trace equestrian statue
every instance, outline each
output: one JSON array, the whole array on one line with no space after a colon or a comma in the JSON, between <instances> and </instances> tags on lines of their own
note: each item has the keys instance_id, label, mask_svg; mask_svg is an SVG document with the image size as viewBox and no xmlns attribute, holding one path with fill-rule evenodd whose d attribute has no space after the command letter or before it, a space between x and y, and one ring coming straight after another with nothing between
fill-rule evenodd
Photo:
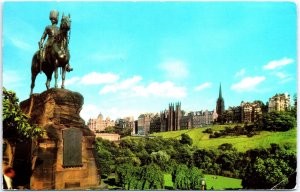
<instances>
[{"instance_id":1,"label":"equestrian statue","mask_svg":"<svg viewBox=\"0 0 300 192\"><path fill-rule=\"evenodd\" d=\"M62 15L61 23L59 29L56 25L58 22L59 11L53 10L50 13L50 18L52 25L47 26L43 34L39 43L39 49L34 55L32 59L31 74L31 90L30 95L32 95L36 77L38 74L44 72L47 77L46 85L47 91L50 87L50 83L52 78L53 71L54 72L55 82L55 88L59 87L57 84L58 74L58 69L60 66L62 70L61 74L62 78L62 83L61 88L64 88L64 84L66 71L69 72L73 70L70 65L69 61L70 59L70 55L68 47L70 35L71 23L70 15L66 16ZM43 47L44 41L48 35L47 41Z\"/></svg>"}]
</instances>

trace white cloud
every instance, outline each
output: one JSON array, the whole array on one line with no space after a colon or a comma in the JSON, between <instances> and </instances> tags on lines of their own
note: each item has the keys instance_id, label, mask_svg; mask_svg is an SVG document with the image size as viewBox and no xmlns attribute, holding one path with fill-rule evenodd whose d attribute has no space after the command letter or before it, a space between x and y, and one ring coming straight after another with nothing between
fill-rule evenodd
<instances>
[{"instance_id":1,"label":"white cloud","mask_svg":"<svg viewBox=\"0 0 300 192\"><path fill-rule=\"evenodd\" d=\"M274 75L280 79L279 84L283 84L288 82L292 80L293 80L293 78L290 74L286 74L282 72L277 72L272 74L274 74Z\"/></svg>"},{"instance_id":2,"label":"white cloud","mask_svg":"<svg viewBox=\"0 0 300 192\"><path fill-rule=\"evenodd\" d=\"M116 92L120 90L125 90L130 88L142 80L142 77L140 76L132 76L134 77L125 80L119 83L118 83L111 85L107 85L102 88L99 93L100 94L105 94L111 92Z\"/></svg>"},{"instance_id":3,"label":"white cloud","mask_svg":"<svg viewBox=\"0 0 300 192\"><path fill-rule=\"evenodd\" d=\"M24 86L24 82L27 83L24 80L24 76L22 75L18 72L14 70L5 70L7 71L3 71L3 76L2 78L3 86L7 88L8 89L10 89L18 87ZM30 80L29 84L31 82Z\"/></svg>"},{"instance_id":4,"label":"white cloud","mask_svg":"<svg viewBox=\"0 0 300 192\"><path fill-rule=\"evenodd\" d=\"M105 109L105 117L106 115L109 116L111 119L116 120L118 118L128 117L129 116L133 116L135 120L136 119L137 119L141 112L141 109L127 108L111 107L112 108Z\"/></svg>"},{"instance_id":5,"label":"white cloud","mask_svg":"<svg viewBox=\"0 0 300 192\"><path fill-rule=\"evenodd\" d=\"M82 77L80 83L86 85L92 85L103 84L112 83L116 82L119 78L119 75L114 74L110 73L102 73L92 72Z\"/></svg>"},{"instance_id":6,"label":"white cloud","mask_svg":"<svg viewBox=\"0 0 300 192\"><path fill-rule=\"evenodd\" d=\"M293 59L287 58L286 57L284 58L279 60L275 60L271 61L266 65L263 66L263 69L270 70L282 67L289 64L293 63L294 61Z\"/></svg>"},{"instance_id":7,"label":"white cloud","mask_svg":"<svg viewBox=\"0 0 300 192\"><path fill-rule=\"evenodd\" d=\"M235 74L235 77L239 77L244 75L246 70L244 68L242 69Z\"/></svg>"},{"instance_id":8,"label":"white cloud","mask_svg":"<svg viewBox=\"0 0 300 192\"><path fill-rule=\"evenodd\" d=\"M109 117L110 117L111 120L115 120L118 118L126 117L130 116L134 116L135 120L138 117L142 110L140 109L134 108L114 107L116 106L106 107L102 107L104 106L99 107L93 104L86 104L88 105L83 105L82 111L80 112L80 116L85 120L86 124L90 118L97 118L97 117L101 112L104 117L104 118Z\"/></svg>"},{"instance_id":9,"label":"white cloud","mask_svg":"<svg viewBox=\"0 0 300 192\"><path fill-rule=\"evenodd\" d=\"M279 82L281 84L287 83L288 82L294 79L292 78L294 77L288 77L284 79Z\"/></svg>"},{"instance_id":10,"label":"white cloud","mask_svg":"<svg viewBox=\"0 0 300 192\"><path fill-rule=\"evenodd\" d=\"M281 79L283 79L287 77L287 75L285 75L285 74L281 72L278 72L274 74Z\"/></svg>"},{"instance_id":11,"label":"white cloud","mask_svg":"<svg viewBox=\"0 0 300 192\"><path fill-rule=\"evenodd\" d=\"M21 39L20 39L13 37L8 37L8 38L13 46L14 46L25 51L32 52L34 49L34 47L28 43Z\"/></svg>"},{"instance_id":12,"label":"white cloud","mask_svg":"<svg viewBox=\"0 0 300 192\"><path fill-rule=\"evenodd\" d=\"M69 79L67 79L65 80L65 84L66 86L75 84L75 83L79 82L81 78L79 77L73 77ZM58 83L61 84L61 83L62 82Z\"/></svg>"},{"instance_id":13,"label":"white cloud","mask_svg":"<svg viewBox=\"0 0 300 192\"><path fill-rule=\"evenodd\" d=\"M240 82L237 83L232 85L231 88L232 90L241 91L251 91L255 89L255 87L266 79L264 76L258 76L254 77L247 77L243 78Z\"/></svg>"},{"instance_id":14,"label":"white cloud","mask_svg":"<svg viewBox=\"0 0 300 192\"><path fill-rule=\"evenodd\" d=\"M134 77L127 79L120 83L119 86L120 89L127 89L134 85L138 82L142 80L142 77L140 76L134 76Z\"/></svg>"},{"instance_id":15,"label":"white cloud","mask_svg":"<svg viewBox=\"0 0 300 192\"><path fill-rule=\"evenodd\" d=\"M146 97L151 96L155 96L173 98L181 98L186 96L186 91L185 87L181 87L175 86L172 82L168 81L164 82L153 82L146 86L142 85L136 85L142 80L142 76L135 76L133 77L125 80L119 83L104 86L99 92L100 95L102 95L110 92L115 93L119 91L125 91L120 93L123 96L142 96Z\"/></svg>"},{"instance_id":16,"label":"white cloud","mask_svg":"<svg viewBox=\"0 0 300 192\"><path fill-rule=\"evenodd\" d=\"M82 108L82 112L81 110L80 115L86 122L87 124L87 122L90 118L94 118L98 116L100 112L100 110L96 105L90 104L84 104Z\"/></svg>"},{"instance_id":17,"label":"white cloud","mask_svg":"<svg viewBox=\"0 0 300 192\"><path fill-rule=\"evenodd\" d=\"M195 88L195 91L200 91L206 88L207 88L211 87L212 83L210 82L206 82L200 85Z\"/></svg>"},{"instance_id":18,"label":"white cloud","mask_svg":"<svg viewBox=\"0 0 300 192\"><path fill-rule=\"evenodd\" d=\"M132 88L132 90L135 96L155 96L171 98L182 98L186 96L186 88L184 87L175 86L172 82L168 81L160 83L161 82L154 82L150 84L147 86L136 86Z\"/></svg>"},{"instance_id":19,"label":"white cloud","mask_svg":"<svg viewBox=\"0 0 300 192\"><path fill-rule=\"evenodd\" d=\"M187 68L187 64L185 62L178 60L168 60L159 65L160 68L165 71L168 78L183 78L188 76L189 72Z\"/></svg>"},{"instance_id":20,"label":"white cloud","mask_svg":"<svg viewBox=\"0 0 300 192\"><path fill-rule=\"evenodd\" d=\"M33 49L32 45L31 45L23 40L17 38L11 37L9 37L10 42L16 47L23 50L28 51L34 50Z\"/></svg>"},{"instance_id":21,"label":"white cloud","mask_svg":"<svg viewBox=\"0 0 300 192\"><path fill-rule=\"evenodd\" d=\"M22 80L20 75L17 71L11 70L6 70L8 71L3 71L3 82L4 86L6 84L13 84L21 81Z\"/></svg>"}]
</instances>

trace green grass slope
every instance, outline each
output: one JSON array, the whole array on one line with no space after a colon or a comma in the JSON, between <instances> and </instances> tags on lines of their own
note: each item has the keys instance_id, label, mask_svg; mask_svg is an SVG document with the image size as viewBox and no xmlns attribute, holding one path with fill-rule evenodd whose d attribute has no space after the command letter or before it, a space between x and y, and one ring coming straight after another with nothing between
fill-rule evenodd
<instances>
[{"instance_id":1,"label":"green grass slope","mask_svg":"<svg viewBox=\"0 0 300 192\"><path fill-rule=\"evenodd\" d=\"M251 137L243 136L245 135L239 136L229 136L217 138L209 138L209 134L202 132L207 128L197 128L189 130L184 130L167 132L155 133L150 136L161 136L164 138L172 138L181 139L180 135L184 133L188 134L193 140L193 145L205 149L216 149L220 145L224 143L229 143L233 145L238 151L243 152L247 151L248 149L261 148L268 148L271 143L276 143L282 145L286 144L291 146L291 150L296 150L296 141L297 143L296 136L297 134L295 129L290 130L285 132L275 132L263 131L258 135ZM213 125L209 127L211 127L213 131L217 131L223 129L227 126L235 127L232 125Z\"/></svg>"},{"instance_id":2,"label":"green grass slope","mask_svg":"<svg viewBox=\"0 0 300 192\"><path fill-rule=\"evenodd\" d=\"M207 188L207 190L209 190L213 188L215 190L234 189L241 189L242 187L241 182L243 181L240 179L238 179L220 176L214 175L205 174L204 177L206 182ZM168 189L173 189L173 185L172 178L171 174L164 174L165 188Z\"/></svg>"},{"instance_id":3,"label":"green grass slope","mask_svg":"<svg viewBox=\"0 0 300 192\"><path fill-rule=\"evenodd\" d=\"M241 184L242 180L240 179L231 178L227 177L213 175L209 175L207 174L205 175L204 176L206 181L207 189L208 190L212 189L213 187L213 190L217 190L232 189L242 189L242 185Z\"/></svg>"}]
</instances>

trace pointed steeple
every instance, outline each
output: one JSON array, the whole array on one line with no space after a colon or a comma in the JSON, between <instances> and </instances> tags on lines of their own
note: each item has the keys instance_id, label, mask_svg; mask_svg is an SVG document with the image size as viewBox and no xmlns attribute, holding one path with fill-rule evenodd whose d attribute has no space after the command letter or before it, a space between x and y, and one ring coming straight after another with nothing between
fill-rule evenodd
<instances>
[{"instance_id":1,"label":"pointed steeple","mask_svg":"<svg viewBox=\"0 0 300 192\"><path fill-rule=\"evenodd\" d=\"M222 91L221 84L220 82L219 93L219 98L217 100L216 111L218 115L218 117L217 121L220 122L222 121L221 116L222 118L222 115L225 110L224 100L222 96Z\"/></svg>"},{"instance_id":2,"label":"pointed steeple","mask_svg":"<svg viewBox=\"0 0 300 192\"><path fill-rule=\"evenodd\" d=\"M222 93L221 84L220 82L219 93L219 98L222 98Z\"/></svg>"}]
</instances>

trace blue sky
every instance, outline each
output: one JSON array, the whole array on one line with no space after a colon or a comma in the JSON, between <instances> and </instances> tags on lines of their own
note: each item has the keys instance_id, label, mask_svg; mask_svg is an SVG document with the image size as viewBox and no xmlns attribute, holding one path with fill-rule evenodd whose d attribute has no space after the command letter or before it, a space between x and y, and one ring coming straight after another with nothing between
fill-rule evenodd
<instances>
[{"instance_id":1,"label":"blue sky","mask_svg":"<svg viewBox=\"0 0 300 192\"><path fill-rule=\"evenodd\" d=\"M100 112L106 117L116 118L132 115L136 117L141 113L148 112L158 112L166 108L170 102L181 101L182 109L186 111L205 110L214 110L216 103L220 81L222 86L225 108L238 105L243 101L261 100L265 102L276 93L289 93L292 97L296 92L297 83L296 4L288 2L137 2L6 2L3 6L3 86L16 92L21 101L28 98L30 90L30 69L32 56L38 48L38 43L45 27L50 24L49 17L50 10L55 9L62 13L71 14L72 23L71 28L71 37L69 46L71 55L70 63L75 70L67 74L66 88L80 93L86 98L81 115L86 120L90 117L96 117ZM44 74L39 74L36 80L35 94L44 91L46 78ZM54 79L50 84L54 87Z\"/></svg>"}]
</instances>

